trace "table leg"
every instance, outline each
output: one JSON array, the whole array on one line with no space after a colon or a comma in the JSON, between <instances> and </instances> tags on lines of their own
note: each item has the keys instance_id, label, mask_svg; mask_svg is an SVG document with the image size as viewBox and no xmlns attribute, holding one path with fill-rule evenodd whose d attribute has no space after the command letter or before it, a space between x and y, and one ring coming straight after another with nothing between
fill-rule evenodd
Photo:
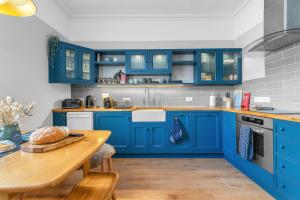
<instances>
[{"instance_id":1,"label":"table leg","mask_svg":"<svg viewBox=\"0 0 300 200\"><path fill-rule=\"evenodd\" d=\"M84 177L88 175L90 171L91 167L91 161L90 160L86 161L83 165L83 173Z\"/></svg>"},{"instance_id":2,"label":"table leg","mask_svg":"<svg viewBox=\"0 0 300 200\"><path fill-rule=\"evenodd\" d=\"M0 200L10 200L10 195L7 193L0 193Z\"/></svg>"}]
</instances>

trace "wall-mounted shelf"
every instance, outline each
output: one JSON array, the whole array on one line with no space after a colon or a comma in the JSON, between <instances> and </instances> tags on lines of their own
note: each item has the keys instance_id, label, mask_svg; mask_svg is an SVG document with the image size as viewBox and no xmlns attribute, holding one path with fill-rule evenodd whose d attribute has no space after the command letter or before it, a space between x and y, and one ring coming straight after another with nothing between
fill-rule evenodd
<instances>
[{"instance_id":1,"label":"wall-mounted shelf","mask_svg":"<svg viewBox=\"0 0 300 200\"><path fill-rule=\"evenodd\" d=\"M99 62L95 62L96 65L107 66L125 66L125 62L109 62L101 61Z\"/></svg>"},{"instance_id":2,"label":"wall-mounted shelf","mask_svg":"<svg viewBox=\"0 0 300 200\"><path fill-rule=\"evenodd\" d=\"M143 88L147 87L152 88L177 88L188 87L197 86L194 84L190 84L184 83L182 84L98 84L97 87L102 88L118 88L122 87L137 88Z\"/></svg>"},{"instance_id":3,"label":"wall-mounted shelf","mask_svg":"<svg viewBox=\"0 0 300 200\"><path fill-rule=\"evenodd\" d=\"M193 65L196 63L193 61L173 61L173 65Z\"/></svg>"}]
</instances>

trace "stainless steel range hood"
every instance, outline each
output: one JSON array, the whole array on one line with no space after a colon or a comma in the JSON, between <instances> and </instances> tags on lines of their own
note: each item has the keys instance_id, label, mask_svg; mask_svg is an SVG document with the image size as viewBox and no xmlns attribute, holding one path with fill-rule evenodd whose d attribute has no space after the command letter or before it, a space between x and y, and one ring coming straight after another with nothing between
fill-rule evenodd
<instances>
[{"instance_id":1,"label":"stainless steel range hood","mask_svg":"<svg viewBox=\"0 0 300 200\"><path fill-rule=\"evenodd\" d=\"M300 40L300 0L264 0L264 37L258 39L250 44L244 48L243 53L259 52L271 52L294 43Z\"/></svg>"}]
</instances>

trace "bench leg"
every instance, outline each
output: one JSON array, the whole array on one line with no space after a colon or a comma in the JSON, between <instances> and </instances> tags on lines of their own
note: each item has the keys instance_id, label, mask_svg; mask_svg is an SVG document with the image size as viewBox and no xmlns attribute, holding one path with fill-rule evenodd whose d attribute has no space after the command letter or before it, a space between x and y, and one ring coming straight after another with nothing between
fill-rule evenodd
<instances>
[{"instance_id":1,"label":"bench leg","mask_svg":"<svg viewBox=\"0 0 300 200\"><path fill-rule=\"evenodd\" d=\"M111 171L109 172L113 171L112 166L112 159L110 156L107 160L108 167L108 171Z\"/></svg>"},{"instance_id":2,"label":"bench leg","mask_svg":"<svg viewBox=\"0 0 300 200\"><path fill-rule=\"evenodd\" d=\"M112 200L116 200L116 197L114 193L112 195Z\"/></svg>"},{"instance_id":3,"label":"bench leg","mask_svg":"<svg viewBox=\"0 0 300 200\"><path fill-rule=\"evenodd\" d=\"M89 159L88 161L86 161L83 165L83 174L85 178L89 173L91 168L91 163Z\"/></svg>"},{"instance_id":4,"label":"bench leg","mask_svg":"<svg viewBox=\"0 0 300 200\"><path fill-rule=\"evenodd\" d=\"M106 160L103 159L101 164L101 168L102 172L105 172L106 171L106 167L105 163L106 165Z\"/></svg>"}]
</instances>

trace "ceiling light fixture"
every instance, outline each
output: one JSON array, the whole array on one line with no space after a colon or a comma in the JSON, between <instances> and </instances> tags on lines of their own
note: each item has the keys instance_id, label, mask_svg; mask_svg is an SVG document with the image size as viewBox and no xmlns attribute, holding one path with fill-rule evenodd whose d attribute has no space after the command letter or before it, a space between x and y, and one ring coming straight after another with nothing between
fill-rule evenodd
<instances>
[{"instance_id":1,"label":"ceiling light fixture","mask_svg":"<svg viewBox=\"0 0 300 200\"><path fill-rule=\"evenodd\" d=\"M0 14L8 15L12 16L23 17L31 16L35 14L36 14L36 7L33 1L31 0L0 0Z\"/></svg>"}]
</instances>

